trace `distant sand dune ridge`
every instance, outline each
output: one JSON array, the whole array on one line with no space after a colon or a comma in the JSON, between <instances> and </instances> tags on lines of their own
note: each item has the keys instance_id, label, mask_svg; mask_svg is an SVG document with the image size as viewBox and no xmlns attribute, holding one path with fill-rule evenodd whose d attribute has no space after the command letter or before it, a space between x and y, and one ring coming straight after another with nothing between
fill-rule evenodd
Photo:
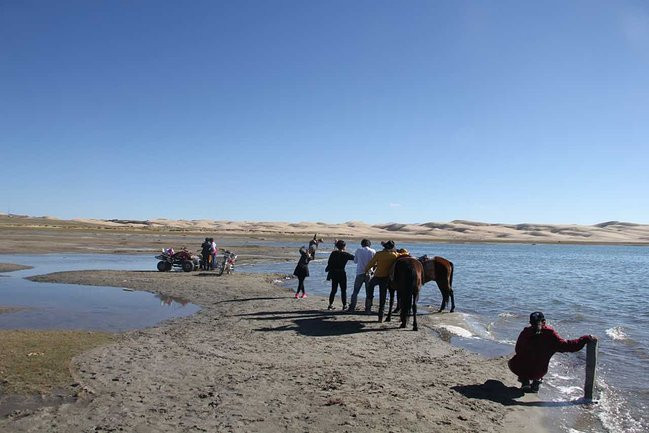
<instances>
[{"instance_id":1,"label":"distant sand dune ridge","mask_svg":"<svg viewBox=\"0 0 649 433\"><path fill-rule=\"evenodd\" d=\"M369 224L357 221L352 221L336 224L320 222L281 222L214 220L205 219L195 220L173 220L162 218L147 220L105 219L93 219L83 218L68 220L62 220L51 217L35 217L0 214L0 227L35 227L89 229L108 229L150 231L204 232L222 236L247 236L277 238L282 237L298 238L311 237L315 233L324 238L344 238L355 239L366 237L375 240L391 239L429 241L470 242L595 243L649 244L649 225L615 221L608 221L593 225L557 224L538 224L532 223L510 224L487 223L462 220L447 222L401 223Z\"/></svg>"}]
</instances>

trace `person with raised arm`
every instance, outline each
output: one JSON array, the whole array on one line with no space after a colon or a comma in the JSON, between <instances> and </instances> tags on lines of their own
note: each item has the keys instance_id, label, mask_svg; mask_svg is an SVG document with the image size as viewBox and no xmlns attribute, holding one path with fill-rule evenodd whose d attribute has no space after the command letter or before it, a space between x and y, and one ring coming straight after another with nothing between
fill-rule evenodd
<instances>
[{"instance_id":1,"label":"person with raised arm","mask_svg":"<svg viewBox=\"0 0 649 433\"><path fill-rule=\"evenodd\" d=\"M348 253L345 249L346 243L342 240L336 240L335 245L336 249L330 254L325 272L327 272L327 280L331 280L331 290L329 298L329 304L328 309L330 310L334 309L333 304L338 286L340 286L341 292L341 298L344 311L347 307L347 279L345 269L347 262L354 259L354 255Z\"/></svg>"},{"instance_id":2,"label":"person with raised arm","mask_svg":"<svg viewBox=\"0 0 649 433\"><path fill-rule=\"evenodd\" d=\"M543 378L547 372L551 357L557 352L578 352L590 341L596 341L596 337L589 335L584 335L576 339L570 340L563 339L552 327L548 326L543 313L538 311L530 314L529 321L530 325L524 328L517 339L514 357L508 363L510 370L516 374L524 392L538 392Z\"/></svg>"},{"instance_id":3,"label":"person with raised arm","mask_svg":"<svg viewBox=\"0 0 649 433\"><path fill-rule=\"evenodd\" d=\"M302 293L301 298L306 298L307 296L305 292L304 282L305 278L309 276L309 270L308 265L310 261L314 259L315 250L310 248L308 249L304 246L299 249L300 254L300 258L293 273L298 279L298 286L297 291L295 294L295 299L298 299L300 296L300 292Z\"/></svg>"}]
</instances>

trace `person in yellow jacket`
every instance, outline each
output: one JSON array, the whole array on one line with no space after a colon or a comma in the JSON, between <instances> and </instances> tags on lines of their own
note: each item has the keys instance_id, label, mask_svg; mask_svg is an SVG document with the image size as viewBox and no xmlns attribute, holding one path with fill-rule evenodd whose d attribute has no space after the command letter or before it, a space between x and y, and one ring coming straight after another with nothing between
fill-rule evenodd
<instances>
[{"instance_id":1,"label":"person in yellow jacket","mask_svg":"<svg viewBox=\"0 0 649 433\"><path fill-rule=\"evenodd\" d=\"M366 290L365 313L370 315L373 302L374 292L374 287L378 285L379 289L380 300L385 300L389 282L389 276L390 270L397 257L397 253L394 249L395 245L393 241L381 242L381 245L385 248L381 251L377 252L366 266L365 271L367 273L374 269L374 275L366 286ZM379 305L384 308L384 301ZM382 311L379 311L379 316L382 317Z\"/></svg>"}]
</instances>

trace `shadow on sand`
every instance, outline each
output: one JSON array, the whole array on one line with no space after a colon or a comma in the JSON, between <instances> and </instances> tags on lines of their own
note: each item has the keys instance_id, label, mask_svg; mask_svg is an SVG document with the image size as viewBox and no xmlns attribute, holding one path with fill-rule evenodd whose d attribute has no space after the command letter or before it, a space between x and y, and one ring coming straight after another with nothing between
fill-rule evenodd
<instances>
[{"instance_id":1,"label":"shadow on sand","mask_svg":"<svg viewBox=\"0 0 649 433\"><path fill-rule=\"evenodd\" d=\"M377 323L373 320L362 321L358 320L336 320L337 317L341 317L341 313L328 312L324 312L320 310L301 310L293 312L277 311L268 311L236 315L240 317L247 317L251 320L269 321L286 320L291 320L292 324L277 326L269 326L256 329L256 331L267 332L294 331L302 335L318 337L327 336L336 336L368 332L377 332L390 331L390 328L370 328L366 326L370 323Z\"/></svg>"},{"instance_id":2,"label":"shadow on sand","mask_svg":"<svg viewBox=\"0 0 649 433\"><path fill-rule=\"evenodd\" d=\"M523 397L526 394L518 387L504 385L501 381L490 379L483 384L465 385L460 385L451 387L454 391L458 392L468 398L491 400L492 401L507 406L550 407L562 407L583 404L583 400L565 401L519 401L515 399Z\"/></svg>"},{"instance_id":3,"label":"shadow on sand","mask_svg":"<svg viewBox=\"0 0 649 433\"><path fill-rule=\"evenodd\" d=\"M273 300L284 299L287 297L253 297L249 298L237 298L220 301L213 303L215 304L228 303L241 302L245 302L261 300Z\"/></svg>"}]
</instances>

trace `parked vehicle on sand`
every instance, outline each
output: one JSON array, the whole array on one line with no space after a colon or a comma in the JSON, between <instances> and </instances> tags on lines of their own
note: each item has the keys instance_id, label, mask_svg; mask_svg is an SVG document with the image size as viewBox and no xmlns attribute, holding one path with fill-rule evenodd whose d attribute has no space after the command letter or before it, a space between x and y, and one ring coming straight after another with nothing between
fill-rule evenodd
<instances>
[{"instance_id":1,"label":"parked vehicle on sand","mask_svg":"<svg viewBox=\"0 0 649 433\"><path fill-rule=\"evenodd\" d=\"M197 270L199 266L199 259L184 248L177 252L174 251L172 247L171 248L163 249L160 255L154 257L160 261L157 264L158 271L164 272L169 271L174 267L180 268L185 272Z\"/></svg>"},{"instance_id":2,"label":"parked vehicle on sand","mask_svg":"<svg viewBox=\"0 0 649 433\"><path fill-rule=\"evenodd\" d=\"M237 257L236 254L228 250L223 250L223 256L217 264L216 268L217 272L217 275L221 275L224 273L229 274L233 272Z\"/></svg>"}]
</instances>

